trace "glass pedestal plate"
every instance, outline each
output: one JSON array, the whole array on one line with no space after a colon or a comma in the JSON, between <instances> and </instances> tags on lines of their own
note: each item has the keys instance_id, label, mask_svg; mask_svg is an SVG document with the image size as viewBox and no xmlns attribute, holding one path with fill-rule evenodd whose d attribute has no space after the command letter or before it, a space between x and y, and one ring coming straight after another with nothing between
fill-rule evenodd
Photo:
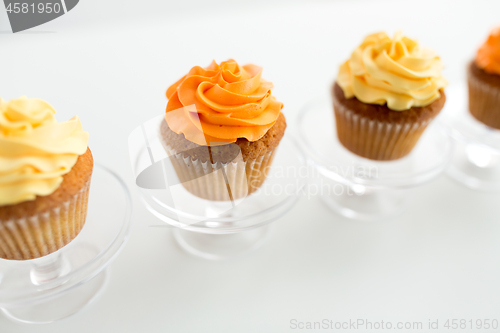
<instances>
[{"instance_id":1,"label":"glass pedestal plate","mask_svg":"<svg viewBox=\"0 0 500 333\"><path fill-rule=\"evenodd\" d=\"M25 323L48 323L60 320L76 313L93 300L99 294L106 282L106 268L119 253L128 238L130 228L131 202L129 192L121 179L107 168L96 164L93 173L86 222L80 234L69 244L56 252L38 259L22 261L0 259L0 308L4 315L13 320Z\"/></svg>"},{"instance_id":2,"label":"glass pedestal plate","mask_svg":"<svg viewBox=\"0 0 500 333\"><path fill-rule=\"evenodd\" d=\"M453 157L452 162L447 172L450 177L470 188L480 190L500 192L500 130L488 127L474 118L468 110L468 94L466 84L459 84L448 88L447 93L448 99L442 120L449 134L456 142L457 149Z\"/></svg>"},{"instance_id":3,"label":"glass pedestal plate","mask_svg":"<svg viewBox=\"0 0 500 333\"><path fill-rule=\"evenodd\" d=\"M434 122L429 126L412 152L404 158L394 161L374 161L357 156L346 149L339 141L336 134L336 127L333 106L329 98L323 98L308 103L301 111L296 122L295 132L297 136L298 145L306 157L309 165L314 172L311 178L321 198L327 206L337 213L348 218L360 220L378 220L401 213L405 209L412 189L428 182L440 175L448 165L452 155L453 147L453 142L442 129L440 125Z\"/></svg>"},{"instance_id":4,"label":"glass pedestal plate","mask_svg":"<svg viewBox=\"0 0 500 333\"><path fill-rule=\"evenodd\" d=\"M211 260L219 260L237 257L255 250L264 244L271 231L271 223L286 214L296 203L305 183L304 177L299 177L300 169L305 167L304 159L298 153L292 142L285 136L280 142L265 181L258 190L244 198L231 201L211 201L200 198L187 191L179 181L175 172L166 172L172 165L164 149L158 141L158 129L163 117L155 117L130 134L129 143L131 161L143 202L148 210L168 227L173 227L174 238L183 249L192 255ZM152 175L143 177L150 169Z\"/></svg>"}]
</instances>

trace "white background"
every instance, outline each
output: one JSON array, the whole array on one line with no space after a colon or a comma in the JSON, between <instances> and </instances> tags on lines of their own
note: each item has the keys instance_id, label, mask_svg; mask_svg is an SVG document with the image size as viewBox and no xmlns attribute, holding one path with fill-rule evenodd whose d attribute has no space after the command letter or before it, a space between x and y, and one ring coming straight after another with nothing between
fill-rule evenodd
<instances>
[{"instance_id":1,"label":"white background","mask_svg":"<svg viewBox=\"0 0 500 333\"><path fill-rule=\"evenodd\" d=\"M73 10L59 19L23 33L10 34L5 11L0 14L0 96L9 99L23 95L42 98L53 104L61 121L78 114L91 136L90 146L97 161L112 168L126 180L133 194L134 210L131 238L124 250L110 267L111 277L106 289L95 302L73 317L57 323L43 326L18 325L0 317L0 332L121 332L289 332L291 319L302 321L365 319L373 321L418 321L439 320L442 325L446 319L500 319L500 195L470 191L444 176L418 190L408 211L396 218L376 223L353 222L332 214L317 198L303 198L290 214L278 220L268 243L259 251L237 260L212 262L190 257L175 244L169 229L148 227L160 223L142 207L134 187L127 149L127 135L139 124L165 111L165 89L195 65L208 65L213 58L219 62L231 57L242 63L253 62L264 67L263 77L275 83L274 93L285 105L284 114L291 125L302 105L312 98L327 93L340 65L367 34L381 29L393 34L398 28L440 54L446 67L445 74L451 84L464 80L464 67L492 27L500 23L500 1L382 1L284 2L249 1L241 4L234 1L190 1L176 4L165 1L122 1L82 0Z\"/></svg>"}]
</instances>

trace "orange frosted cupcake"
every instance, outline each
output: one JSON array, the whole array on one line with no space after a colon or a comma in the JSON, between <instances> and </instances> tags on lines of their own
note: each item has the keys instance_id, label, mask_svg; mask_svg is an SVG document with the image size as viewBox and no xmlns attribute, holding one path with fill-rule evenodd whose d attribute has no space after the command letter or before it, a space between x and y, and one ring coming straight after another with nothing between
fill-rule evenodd
<instances>
[{"instance_id":1,"label":"orange frosted cupcake","mask_svg":"<svg viewBox=\"0 0 500 333\"><path fill-rule=\"evenodd\" d=\"M381 161L399 159L409 154L430 122L437 116L443 107L446 99L443 90L447 83L441 74L442 66L440 58L431 51L421 47L416 41L397 33L392 39L386 33L376 33L366 37L363 42L352 54L349 60L341 65L337 79L332 89L333 103L338 137L341 143L350 151L362 157Z\"/></svg>"},{"instance_id":2,"label":"orange frosted cupcake","mask_svg":"<svg viewBox=\"0 0 500 333\"><path fill-rule=\"evenodd\" d=\"M84 224L87 210L88 195L93 165L92 155L88 147L88 133L83 131L78 116L60 124L54 118L55 111L49 104L41 100L22 97L8 102L0 99L0 258L17 260L34 259L56 251L64 246L77 236Z\"/></svg>"},{"instance_id":3,"label":"orange frosted cupcake","mask_svg":"<svg viewBox=\"0 0 500 333\"><path fill-rule=\"evenodd\" d=\"M469 111L475 118L490 127L500 129L500 26L492 31L485 43L478 49L475 60L470 63L468 70L469 104Z\"/></svg>"},{"instance_id":4,"label":"orange frosted cupcake","mask_svg":"<svg viewBox=\"0 0 500 333\"><path fill-rule=\"evenodd\" d=\"M213 62L206 68L195 66L184 77L168 88L166 93L168 100L165 118L160 127L160 137L163 145L169 154L177 174L184 187L193 194L204 199L219 201L232 200L242 198L258 189L266 178L267 172L286 127L286 121L281 111L283 104L277 101L271 94L272 83L266 81L261 78L262 68L254 65L241 66L232 59L219 64Z\"/></svg>"}]
</instances>

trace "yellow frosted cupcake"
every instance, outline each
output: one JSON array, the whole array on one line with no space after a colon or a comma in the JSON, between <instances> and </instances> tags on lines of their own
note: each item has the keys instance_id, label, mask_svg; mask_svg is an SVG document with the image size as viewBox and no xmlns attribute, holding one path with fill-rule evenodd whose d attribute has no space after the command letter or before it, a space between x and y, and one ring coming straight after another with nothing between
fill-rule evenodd
<instances>
[{"instance_id":1,"label":"yellow frosted cupcake","mask_svg":"<svg viewBox=\"0 0 500 333\"><path fill-rule=\"evenodd\" d=\"M85 222L89 189L93 166L92 154L88 148L88 133L83 130L78 116L60 124L54 117L55 111L49 104L41 100L22 97L8 102L0 98L0 258L19 260L34 259L56 251L67 244L77 236Z\"/></svg>"},{"instance_id":2,"label":"yellow frosted cupcake","mask_svg":"<svg viewBox=\"0 0 500 333\"><path fill-rule=\"evenodd\" d=\"M338 138L347 149L360 156L375 160L393 160L401 158L409 154L430 122L435 118L444 106L445 100L444 87L448 84L441 74L442 64L440 59L434 52L422 47L414 40L397 33L392 39L386 33L376 33L366 37L363 42L352 54L349 60L340 66L339 74L332 91Z\"/></svg>"}]
</instances>

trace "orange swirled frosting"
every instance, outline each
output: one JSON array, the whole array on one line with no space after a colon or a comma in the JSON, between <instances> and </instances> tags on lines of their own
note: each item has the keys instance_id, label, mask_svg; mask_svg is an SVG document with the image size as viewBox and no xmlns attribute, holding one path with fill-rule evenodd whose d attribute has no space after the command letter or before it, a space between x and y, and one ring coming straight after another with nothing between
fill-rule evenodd
<instances>
[{"instance_id":1,"label":"orange swirled frosting","mask_svg":"<svg viewBox=\"0 0 500 333\"><path fill-rule=\"evenodd\" d=\"M478 49L475 61L478 67L491 74L500 74L500 27L493 30L485 43Z\"/></svg>"},{"instance_id":2,"label":"orange swirled frosting","mask_svg":"<svg viewBox=\"0 0 500 333\"><path fill-rule=\"evenodd\" d=\"M258 141L273 126L280 114L283 104L277 101L271 94L272 83L261 79L262 68L251 64L241 66L233 60L228 60L218 65L214 60L206 69L195 65L190 72L168 88L166 95L169 100L167 105L165 119L171 130L178 134L183 133L186 139L200 145L215 145L234 142L239 138L245 138L249 141Z\"/></svg>"}]
</instances>

